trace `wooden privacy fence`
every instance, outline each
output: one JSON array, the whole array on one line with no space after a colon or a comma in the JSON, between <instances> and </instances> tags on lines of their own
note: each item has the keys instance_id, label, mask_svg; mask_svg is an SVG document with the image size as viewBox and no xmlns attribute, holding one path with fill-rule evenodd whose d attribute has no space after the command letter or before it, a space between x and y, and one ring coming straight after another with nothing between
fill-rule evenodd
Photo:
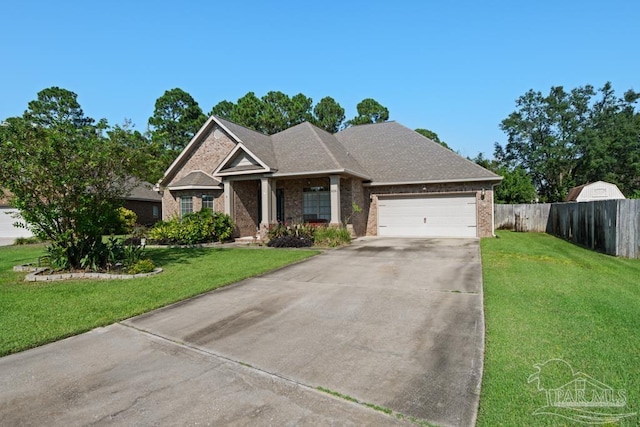
<instances>
[{"instance_id":1,"label":"wooden privacy fence","mask_svg":"<svg viewBox=\"0 0 640 427\"><path fill-rule=\"evenodd\" d=\"M640 199L626 199L575 203L531 204L509 205L495 204L495 226L499 229L508 229L517 231L546 232L586 247L612 255L630 258L640 258Z\"/></svg>"}]
</instances>

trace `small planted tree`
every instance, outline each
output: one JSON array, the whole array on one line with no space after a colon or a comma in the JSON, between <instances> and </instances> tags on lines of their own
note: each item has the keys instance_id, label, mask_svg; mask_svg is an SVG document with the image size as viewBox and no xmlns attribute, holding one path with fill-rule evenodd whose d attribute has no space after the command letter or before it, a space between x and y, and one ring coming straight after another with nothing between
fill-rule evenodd
<instances>
[{"instance_id":1,"label":"small planted tree","mask_svg":"<svg viewBox=\"0 0 640 427\"><path fill-rule=\"evenodd\" d=\"M21 215L36 235L51 242L50 253L57 267L74 269L89 266L100 268L108 263L108 255L101 236L118 221L118 208L134 183L130 178L136 156L118 139L111 137L106 121L97 122L83 114L75 93L55 87L41 91L22 116L7 119L0 128L0 186L12 195L10 203L20 211Z\"/></svg>"}]
</instances>

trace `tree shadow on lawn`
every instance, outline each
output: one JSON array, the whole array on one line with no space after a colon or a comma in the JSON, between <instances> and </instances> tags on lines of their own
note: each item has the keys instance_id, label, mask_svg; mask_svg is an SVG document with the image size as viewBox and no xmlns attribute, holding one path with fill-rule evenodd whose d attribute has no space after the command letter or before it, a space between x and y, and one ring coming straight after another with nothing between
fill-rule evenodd
<instances>
[{"instance_id":1,"label":"tree shadow on lawn","mask_svg":"<svg viewBox=\"0 0 640 427\"><path fill-rule=\"evenodd\" d=\"M147 250L147 254L157 267L165 267L172 264L188 264L192 263L194 259L220 252L229 250L226 248L206 248L197 247L193 248L155 248Z\"/></svg>"}]
</instances>

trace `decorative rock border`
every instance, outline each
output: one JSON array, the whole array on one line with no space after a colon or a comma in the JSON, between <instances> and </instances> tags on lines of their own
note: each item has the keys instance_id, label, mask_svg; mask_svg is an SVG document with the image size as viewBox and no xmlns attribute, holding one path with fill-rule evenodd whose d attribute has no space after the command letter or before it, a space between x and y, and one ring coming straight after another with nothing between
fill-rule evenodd
<instances>
[{"instance_id":1,"label":"decorative rock border","mask_svg":"<svg viewBox=\"0 0 640 427\"><path fill-rule=\"evenodd\" d=\"M163 268L156 268L153 272L145 273L141 273L133 275L129 274L120 274L98 273L89 272L71 273L57 273L44 275L40 274L44 272L49 268L38 268L26 265L28 266L16 266L12 269L19 272L29 271L30 273L26 275L25 280L30 282L49 281L56 281L74 279L89 279L112 280L116 280L140 278L153 276L163 272Z\"/></svg>"}]
</instances>

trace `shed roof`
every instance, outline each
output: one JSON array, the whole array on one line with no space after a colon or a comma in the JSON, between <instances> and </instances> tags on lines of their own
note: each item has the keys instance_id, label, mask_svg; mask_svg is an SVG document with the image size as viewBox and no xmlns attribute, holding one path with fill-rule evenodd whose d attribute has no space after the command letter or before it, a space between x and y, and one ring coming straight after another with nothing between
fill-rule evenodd
<instances>
[{"instance_id":1,"label":"shed roof","mask_svg":"<svg viewBox=\"0 0 640 427\"><path fill-rule=\"evenodd\" d=\"M603 181L598 181L591 183L586 183L576 187L571 188L567 194L566 201L576 201L581 202L600 200L608 200L625 199L624 195L615 184Z\"/></svg>"}]
</instances>

